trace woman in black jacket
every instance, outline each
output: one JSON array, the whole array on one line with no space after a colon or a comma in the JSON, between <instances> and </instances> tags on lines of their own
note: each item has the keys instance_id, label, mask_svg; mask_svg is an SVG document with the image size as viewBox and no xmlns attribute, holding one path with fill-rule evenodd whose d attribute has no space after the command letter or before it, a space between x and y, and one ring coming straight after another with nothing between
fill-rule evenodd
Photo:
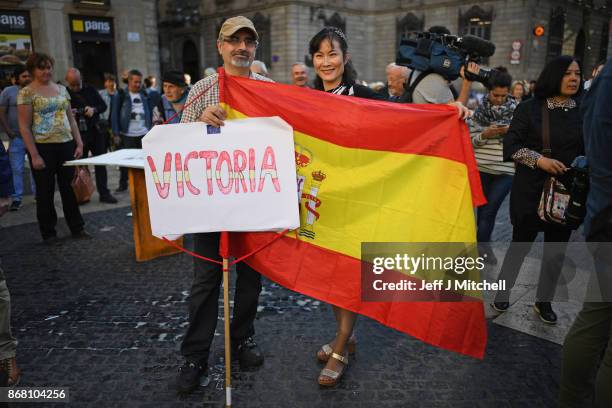
<instances>
[{"instance_id":1,"label":"woman in black jacket","mask_svg":"<svg viewBox=\"0 0 612 408\"><path fill-rule=\"evenodd\" d=\"M311 39L309 46L315 72L314 88L329 93L372 99L388 100L368 87L355 83L356 73L350 60L346 36L341 30L335 27L325 27ZM337 323L337 330L336 337L331 343L323 345L317 353L318 360L327 364L321 372L318 381L321 386L334 386L339 382L348 362L348 354L354 352L356 346L355 339L352 334L357 315L353 312L336 306L332 306Z\"/></svg>"},{"instance_id":2,"label":"woman in black jacket","mask_svg":"<svg viewBox=\"0 0 612 408\"><path fill-rule=\"evenodd\" d=\"M565 175L573 160L584 152L581 120L578 107L582 79L580 63L571 56L561 56L548 63L540 75L536 84L535 97L518 105L509 130L503 141L504 159L515 161L516 167L510 198L510 216L513 227L513 243L507 253L502 266L499 281L506 280L506 290L498 293L492 306L501 313L509 308L509 291L513 286L523 261L539 232L544 232L544 241L555 245L545 245L536 298L535 309L544 323L555 324L557 319L550 302L554 296L556 285L562 269L565 249L572 231L567 227L542 221L537 214L544 183L549 176L557 176L562 183L568 181ZM544 157L542 128L544 108L549 113L550 157Z\"/></svg>"}]
</instances>

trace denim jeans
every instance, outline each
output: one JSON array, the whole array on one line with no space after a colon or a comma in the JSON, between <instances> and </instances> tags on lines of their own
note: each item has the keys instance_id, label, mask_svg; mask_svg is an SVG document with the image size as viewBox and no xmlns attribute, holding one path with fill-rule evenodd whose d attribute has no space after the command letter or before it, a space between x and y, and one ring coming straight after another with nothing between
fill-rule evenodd
<instances>
[{"instance_id":1,"label":"denim jeans","mask_svg":"<svg viewBox=\"0 0 612 408\"><path fill-rule=\"evenodd\" d=\"M489 174L491 173L480 172L481 182L484 194L487 200L487 204L478 208L477 213L477 242L490 242L498 210L511 189L513 176L504 174L500 175Z\"/></svg>"},{"instance_id":2,"label":"denim jeans","mask_svg":"<svg viewBox=\"0 0 612 408\"><path fill-rule=\"evenodd\" d=\"M8 151L10 163L12 171L13 179L14 193L12 196L13 201L22 201L22 198L24 187L23 183L25 159L26 151L23 139L20 137L11 138ZM30 181L32 188L32 192L35 197L35 183L32 175L30 172Z\"/></svg>"}]
</instances>

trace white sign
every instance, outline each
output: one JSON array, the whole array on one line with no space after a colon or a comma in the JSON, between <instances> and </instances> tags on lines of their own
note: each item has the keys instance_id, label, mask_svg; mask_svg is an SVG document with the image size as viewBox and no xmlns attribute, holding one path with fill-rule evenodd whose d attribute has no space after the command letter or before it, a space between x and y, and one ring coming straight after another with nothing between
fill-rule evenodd
<instances>
[{"instance_id":1,"label":"white sign","mask_svg":"<svg viewBox=\"0 0 612 408\"><path fill-rule=\"evenodd\" d=\"M140 40L140 36L139 32L127 32L127 38L128 42L139 42Z\"/></svg>"},{"instance_id":2,"label":"white sign","mask_svg":"<svg viewBox=\"0 0 612 408\"><path fill-rule=\"evenodd\" d=\"M67 166L83 166L87 165L102 166L116 166L140 169L144 169L144 164L143 153L141 149L123 149L107 153L97 156L84 158L63 163Z\"/></svg>"},{"instance_id":3,"label":"white sign","mask_svg":"<svg viewBox=\"0 0 612 408\"><path fill-rule=\"evenodd\" d=\"M512 42L512 50L516 51L520 51L520 50L522 46L522 42L518 40L516 40Z\"/></svg>"},{"instance_id":4,"label":"white sign","mask_svg":"<svg viewBox=\"0 0 612 408\"><path fill-rule=\"evenodd\" d=\"M520 51L514 51L513 52L512 50L510 63L513 65L521 64L520 63L521 54Z\"/></svg>"},{"instance_id":5,"label":"white sign","mask_svg":"<svg viewBox=\"0 0 612 408\"><path fill-rule=\"evenodd\" d=\"M176 124L156 126L143 138L143 150L145 162L145 175L152 232L155 237L173 237L187 233L222 231L263 231L293 229L299 227L299 202L296 193L296 175L293 133L291 126L278 117L226 121L225 127L217 128L202 123Z\"/></svg>"}]
</instances>

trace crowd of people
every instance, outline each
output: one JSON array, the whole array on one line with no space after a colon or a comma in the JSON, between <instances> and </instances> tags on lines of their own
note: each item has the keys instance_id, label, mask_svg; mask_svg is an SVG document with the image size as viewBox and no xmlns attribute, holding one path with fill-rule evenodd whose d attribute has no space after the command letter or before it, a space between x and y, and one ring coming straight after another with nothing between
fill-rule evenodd
<instances>
[{"instance_id":1,"label":"crowd of people","mask_svg":"<svg viewBox=\"0 0 612 408\"><path fill-rule=\"evenodd\" d=\"M538 215L538 204L546 178L550 175L562 178L577 157L586 153L583 141L582 121L578 110L583 87L580 61L564 55L549 62L536 82L528 86L523 82L515 83L505 68L499 66L487 85L488 92L480 101L468 122L485 195L488 203L477 211L477 232L482 251L490 255L489 262L496 263L495 256L488 246L499 207L507 195L511 194L510 210L513 227L513 243L531 243L539 232L544 232L545 241L567 243L573 228L545 223ZM394 64L387 66L388 85L377 92L358 82L351 63L346 34L336 28L325 28L311 39L309 49L315 74L313 89L334 94L396 102L431 103L446 103L456 105L462 117L465 110L459 99L467 98L470 85L466 79L457 97L444 77L436 74L424 76ZM205 375L214 327L207 327L207 337L199 338L204 332L201 315L215 316L221 273L219 268L195 260L195 276L190 303L190 325L181 349L185 362L179 373L177 384L179 392L189 392L198 386L201 376ZM249 69L259 40L255 29L248 20L240 17L226 20L219 35L218 46L227 74L268 81L259 65L257 73ZM253 280L252 286L237 285L235 298L242 301L232 320L234 354L244 366L257 366L263 364L263 358L252 338L254 312L257 302L253 293L260 287L259 280L248 266L242 264L238 279ZM316 358L326 365L319 374L318 383L323 386L334 386L339 382L357 345L353 330L356 319L354 312L333 307L337 324L335 338L317 351ZM563 261L555 245L554 251L546 250L541 270L535 309L542 321L553 325L558 320L551 304ZM201 91L214 84L214 75L195 84L188 99L193 101L183 116L182 122L202 121L213 126L223 126L226 115L218 103L218 89L198 100L193 100ZM511 289L525 256L525 245L512 246L503 261L500 279L506 279ZM218 237L213 234L198 234L196 250L203 250L205 255L215 256ZM584 380L583 387L577 391L576 383L563 384L563 399L570 407L577 394L592 391ZM510 307L507 290L499 293L491 306L501 314ZM545 151L542 139L542 110L547 112L551 150ZM306 68L303 64L294 64L291 69L295 85L303 86ZM609 175L604 171L606 198L598 197L599 209L612 204ZM596 395L604 401L610 401L603 387L598 387ZM610 307L608 303L606 320L600 318L598 324L610 326ZM593 358L589 364L582 362L582 370L595 369L597 361ZM611 379L604 366L601 370L602 383ZM604 336L597 343L600 353L605 350ZM468 66L467 70L478 70L478 66ZM576 330L578 339L585 334Z\"/></svg>"},{"instance_id":2,"label":"crowd of people","mask_svg":"<svg viewBox=\"0 0 612 408\"><path fill-rule=\"evenodd\" d=\"M610 241L610 208L612 204L612 147L609 99L612 94L612 63L603 61L594 68L591 79L585 84L580 60L563 55L548 62L536 81L514 80L505 67L497 67L485 84L487 93L477 95L462 69L462 84L459 93L441 74L417 71L391 62L386 68L386 83L365 84L359 81L351 60L347 35L337 27L326 27L312 37L309 47L314 80L310 82L310 67L298 61L290 67L293 85L338 95L387 101L394 103L449 104L457 108L458 116L467 122L487 204L477 208L476 219L478 248L492 265L499 262L490 244L497 214L506 197L510 194L510 218L512 225L512 243L501 264L500 280L506 281L506 290L498 292L491 306L501 314L510 308L510 292L531 244L542 231L545 241L558 245L545 246L534 309L543 322L555 325L557 318L552 302L564 259L565 246L576 227L544 221L540 213L543 189L550 176L570 186L572 167L578 157L586 156L592 174L585 232L586 240ZM37 220L44 243L57 244L56 228L57 218L53 201L57 181L66 220L74 239L90 238L70 184L74 171L62 163L86 155L98 156L113 148L141 148L144 135L156 124L200 122L223 127L227 112L220 105L216 69L206 69L204 78L191 85L191 78L179 70L164 71L158 91L156 78L131 69L121 76L126 87L119 87L113 74L106 74L102 91L84 84L77 68L70 68L65 76L66 87L53 81L53 58L37 52L15 74L15 85L0 93L0 125L9 136L10 183L0 184L1 208L18 211L22 202L25 155L29 157L35 187ZM610 390L604 385L612 382L612 347L606 343L612 319L612 303L585 305L568 337L562 384L562 403L569 407L591 394L606 406L612 405ZM189 302L189 326L180 349L185 361L179 372L176 389L183 394L193 391L207 372L208 356L216 328L221 269L216 265L194 258L194 275ZM254 322L261 285L261 274L243 262L237 265L237 281L231 330L233 355L243 367L260 367L264 359L254 339ZM254 59L260 39L252 22L243 16L225 20L216 42L226 74L270 82L268 66ZM317 381L322 386L335 386L341 379L358 344L354 332L356 313L333 306L336 337L316 351L316 358L324 364ZM219 232L194 235L194 252L210 258L218 258ZM117 199L110 193L104 166L95 167L96 184L101 202L116 203ZM610 273L610 261L599 255L597 273ZM117 194L128 189L126 169L122 169ZM597 389L587 380L588 372L598 368ZM464 69L475 74L481 68L470 62ZM589 349L590 360L580 359L577 354ZM601 335L593 341L594 325ZM448 32L442 27L435 27L432 32ZM0 174L5 180L5 169L0 169Z\"/></svg>"}]
</instances>

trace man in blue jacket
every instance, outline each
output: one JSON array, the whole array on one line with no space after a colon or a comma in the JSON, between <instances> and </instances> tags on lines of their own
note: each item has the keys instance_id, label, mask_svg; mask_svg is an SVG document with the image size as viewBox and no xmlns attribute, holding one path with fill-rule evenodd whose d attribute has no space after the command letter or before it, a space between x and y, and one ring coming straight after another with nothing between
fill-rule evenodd
<instances>
[{"instance_id":1,"label":"man in blue jacket","mask_svg":"<svg viewBox=\"0 0 612 408\"><path fill-rule=\"evenodd\" d=\"M611 248L612 244L612 59L609 59L603 70L593 82L584 99L583 105L585 150L588 161L590 176L590 188L587 200L587 212L584 225L584 233L591 246L595 268L592 277L597 282L600 292L595 300L593 293L587 292L588 298L566 338L564 344L560 404L563 408L592 406L597 408L612 407L612 253Z\"/></svg>"},{"instance_id":2,"label":"man in blue jacket","mask_svg":"<svg viewBox=\"0 0 612 408\"><path fill-rule=\"evenodd\" d=\"M131 70L128 74L128 83L127 90L120 89L114 96L111 104L112 108L111 117L112 129L115 140L115 144L121 144L123 148L131 148L142 149L142 139L152 127L152 106L150 98L142 88L142 73L137 70ZM119 186L116 192L122 192L127 190L127 168L121 168L121 174Z\"/></svg>"}]
</instances>

